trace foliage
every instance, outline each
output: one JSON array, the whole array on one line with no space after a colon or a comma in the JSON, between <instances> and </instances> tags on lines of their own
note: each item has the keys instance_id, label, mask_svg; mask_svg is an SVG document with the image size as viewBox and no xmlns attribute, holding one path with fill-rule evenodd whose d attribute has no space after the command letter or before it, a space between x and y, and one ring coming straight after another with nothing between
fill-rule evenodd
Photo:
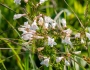
<instances>
[{"instance_id":1,"label":"foliage","mask_svg":"<svg viewBox=\"0 0 90 70\"><path fill-rule=\"evenodd\" d=\"M17 3L14 3L14 0L0 0L0 69L3 70L73 70L89 70L90 68L90 41L90 26L89 21L90 23L90 19L89 12L90 14L89 6L90 8L89 1L89 0L46 0L45 2L41 2L41 4L39 0L21 0L21 4ZM17 15L20 14L20 18L17 19Z\"/></svg>"}]
</instances>

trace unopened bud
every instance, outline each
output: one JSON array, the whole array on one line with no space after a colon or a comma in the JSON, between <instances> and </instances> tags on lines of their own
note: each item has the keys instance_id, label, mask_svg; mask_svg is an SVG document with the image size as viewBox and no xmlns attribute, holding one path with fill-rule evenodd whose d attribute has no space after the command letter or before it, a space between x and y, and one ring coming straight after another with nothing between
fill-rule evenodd
<instances>
[{"instance_id":1,"label":"unopened bud","mask_svg":"<svg viewBox=\"0 0 90 70\"><path fill-rule=\"evenodd\" d=\"M25 3L28 3L29 0L24 0Z\"/></svg>"}]
</instances>

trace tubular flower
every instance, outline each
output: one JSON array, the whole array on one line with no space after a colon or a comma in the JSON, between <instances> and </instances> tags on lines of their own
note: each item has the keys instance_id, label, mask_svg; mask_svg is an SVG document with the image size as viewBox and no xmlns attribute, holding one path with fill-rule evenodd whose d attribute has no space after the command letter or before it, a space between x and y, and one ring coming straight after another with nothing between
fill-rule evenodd
<instances>
[{"instance_id":1,"label":"tubular flower","mask_svg":"<svg viewBox=\"0 0 90 70\"><path fill-rule=\"evenodd\" d=\"M13 19L15 20L21 18L21 17L27 15L25 14L15 14Z\"/></svg>"},{"instance_id":2,"label":"tubular flower","mask_svg":"<svg viewBox=\"0 0 90 70\"><path fill-rule=\"evenodd\" d=\"M26 40L32 40L33 38L33 34L31 33L23 33L22 36L23 39Z\"/></svg>"},{"instance_id":3,"label":"tubular flower","mask_svg":"<svg viewBox=\"0 0 90 70\"><path fill-rule=\"evenodd\" d=\"M36 21L35 19L30 28L31 30L35 30L39 29L37 25Z\"/></svg>"},{"instance_id":4,"label":"tubular flower","mask_svg":"<svg viewBox=\"0 0 90 70\"><path fill-rule=\"evenodd\" d=\"M24 27L26 28L30 28L30 25L28 24L28 20L27 22L24 22Z\"/></svg>"},{"instance_id":5,"label":"tubular flower","mask_svg":"<svg viewBox=\"0 0 90 70\"><path fill-rule=\"evenodd\" d=\"M49 44L52 48L53 46L54 45L58 45L56 44L58 43L54 42L54 38L52 38L48 37L48 46Z\"/></svg>"},{"instance_id":6,"label":"tubular flower","mask_svg":"<svg viewBox=\"0 0 90 70\"><path fill-rule=\"evenodd\" d=\"M72 47L73 46L70 40L70 37L65 37L65 39L62 39L62 43L64 43L68 44Z\"/></svg>"},{"instance_id":7,"label":"tubular flower","mask_svg":"<svg viewBox=\"0 0 90 70\"><path fill-rule=\"evenodd\" d=\"M64 18L61 20L61 24L62 22L63 27L67 27L66 24L66 20Z\"/></svg>"},{"instance_id":8,"label":"tubular flower","mask_svg":"<svg viewBox=\"0 0 90 70\"><path fill-rule=\"evenodd\" d=\"M83 45L84 41L83 38L81 38L81 42Z\"/></svg>"},{"instance_id":9,"label":"tubular flower","mask_svg":"<svg viewBox=\"0 0 90 70\"><path fill-rule=\"evenodd\" d=\"M38 24L42 26L44 22L43 18L41 17L40 16L38 23Z\"/></svg>"},{"instance_id":10,"label":"tubular flower","mask_svg":"<svg viewBox=\"0 0 90 70\"><path fill-rule=\"evenodd\" d=\"M44 65L47 67L49 66L49 59L51 58L46 58L39 64Z\"/></svg>"},{"instance_id":11,"label":"tubular flower","mask_svg":"<svg viewBox=\"0 0 90 70\"><path fill-rule=\"evenodd\" d=\"M75 38L80 38L80 33L76 33L78 34L75 34Z\"/></svg>"},{"instance_id":12,"label":"tubular flower","mask_svg":"<svg viewBox=\"0 0 90 70\"><path fill-rule=\"evenodd\" d=\"M23 32L22 37L24 40L32 40L36 32L35 30L31 30L30 28L31 26L27 23L29 22L24 22L24 25L18 28L18 30Z\"/></svg>"},{"instance_id":13,"label":"tubular flower","mask_svg":"<svg viewBox=\"0 0 90 70\"><path fill-rule=\"evenodd\" d=\"M18 30L24 32L22 33L29 32L30 32L30 24L29 26L28 22L24 22L24 25L18 28Z\"/></svg>"},{"instance_id":14,"label":"tubular flower","mask_svg":"<svg viewBox=\"0 0 90 70\"><path fill-rule=\"evenodd\" d=\"M66 35L67 37L71 37L70 36L72 32L72 30L68 29L67 30L63 30L63 31Z\"/></svg>"},{"instance_id":15,"label":"tubular flower","mask_svg":"<svg viewBox=\"0 0 90 70\"><path fill-rule=\"evenodd\" d=\"M81 54L81 51L74 51L76 52L72 52L75 54Z\"/></svg>"},{"instance_id":16,"label":"tubular flower","mask_svg":"<svg viewBox=\"0 0 90 70\"><path fill-rule=\"evenodd\" d=\"M48 23L44 23L44 29L48 29L49 25Z\"/></svg>"},{"instance_id":17,"label":"tubular flower","mask_svg":"<svg viewBox=\"0 0 90 70\"><path fill-rule=\"evenodd\" d=\"M56 25L56 22L54 22L51 24L53 29L55 29Z\"/></svg>"},{"instance_id":18,"label":"tubular flower","mask_svg":"<svg viewBox=\"0 0 90 70\"><path fill-rule=\"evenodd\" d=\"M15 3L20 5L21 4L21 0L14 0L14 4Z\"/></svg>"},{"instance_id":19,"label":"tubular flower","mask_svg":"<svg viewBox=\"0 0 90 70\"><path fill-rule=\"evenodd\" d=\"M65 59L65 64L66 66L70 66L70 63L66 60Z\"/></svg>"},{"instance_id":20,"label":"tubular flower","mask_svg":"<svg viewBox=\"0 0 90 70\"><path fill-rule=\"evenodd\" d=\"M60 62L64 57L56 57L56 63Z\"/></svg>"},{"instance_id":21,"label":"tubular flower","mask_svg":"<svg viewBox=\"0 0 90 70\"><path fill-rule=\"evenodd\" d=\"M53 21L50 17L46 16L44 17L45 23L52 23Z\"/></svg>"}]
</instances>

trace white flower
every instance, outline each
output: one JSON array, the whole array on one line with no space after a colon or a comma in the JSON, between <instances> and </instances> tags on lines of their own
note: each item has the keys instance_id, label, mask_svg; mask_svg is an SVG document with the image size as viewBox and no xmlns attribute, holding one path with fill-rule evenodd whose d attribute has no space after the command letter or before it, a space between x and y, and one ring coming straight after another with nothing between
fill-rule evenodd
<instances>
[{"instance_id":1,"label":"white flower","mask_svg":"<svg viewBox=\"0 0 90 70\"><path fill-rule=\"evenodd\" d=\"M20 5L21 4L21 0L14 0L14 4L15 3Z\"/></svg>"},{"instance_id":2,"label":"white flower","mask_svg":"<svg viewBox=\"0 0 90 70\"><path fill-rule=\"evenodd\" d=\"M40 3L41 4L45 2L47 0L40 0L39 4Z\"/></svg>"},{"instance_id":3,"label":"white flower","mask_svg":"<svg viewBox=\"0 0 90 70\"><path fill-rule=\"evenodd\" d=\"M83 38L81 38L81 42L83 45L84 41Z\"/></svg>"},{"instance_id":4,"label":"white flower","mask_svg":"<svg viewBox=\"0 0 90 70\"><path fill-rule=\"evenodd\" d=\"M76 33L78 34L75 34L75 38L80 38L80 33Z\"/></svg>"},{"instance_id":5,"label":"white flower","mask_svg":"<svg viewBox=\"0 0 90 70\"><path fill-rule=\"evenodd\" d=\"M44 21L42 17L40 17L38 23L39 25L43 25Z\"/></svg>"},{"instance_id":6,"label":"white flower","mask_svg":"<svg viewBox=\"0 0 90 70\"><path fill-rule=\"evenodd\" d=\"M32 40L36 32L37 31L31 30L29 32L27 31L23 31L22 38L25 40Z\"/></svg>"},{"instance_id":7,"label":"white flower","mask_svg":"<svg viewBox=\"0 0 90 70\"><path fill-rule=\"evenodd\" d=\"M74 51L76 52L72 52L75 54L81 54L81 51Z\"/></svg>"},{"instance_id":8,"label":"white flower","mask_svg":"<svg viewBox=\"0 0 90 70\"><path fill-rule=\"evenodd\" d=\"M32 27L28 24L28 21L23 23L25 24L23 25L22 26L18 28L18 30L23 32L22 37L24 40L32 40L34 38L36 31L34 30L29 29ZM39 36L38 36L35 38L43 38Z\"/></svg>"},{"instance_id":9,"label":"white flower","mask_svg":"<svg viewBox=\"0 0 90 70\"><path fill-rule=\"evenodd\" d=\"M30 28L30 25L28 24L28 20L27 22L24 22L24 26L22 27L29 28Z\"/></svg>"},{"instance_id":10,"label":"white flower","mask_svg":"<svg viewBox=\"0 0 90 70\"><path fill-rule=\"evenodd\" d=\"M63 30L64 33L66 33L66 36L70 36L72 32L72 30L68 29L67 30Z\"/></svg>"},{"instance_id":11,"label":"white flower","mask_svg":"<svg viewBox=\"0 0 90 70\"><path fill-rule=\"evenodd\" d=\"M64 18L61 20L61 24L62 22L63 27L67 27L66 24L66 20Z\"/></svg>"},{"instance_id":12,"label":"white flower","mask_svg":"<svg viewBox=\"0 0 90 70\"><path fill-rule=\"evenodd\" d=\"M32 40L33 38L31 37L33 37L32 33L23 33L22 36L23 39L26 40Z\"/></svg>"},{"instance_id":13,"label":"white flower","mask_svg":"<svg viewBox=\"0 0 90 70\"><path fill-rule=\"evenodd\" d=\"M44 29L48 29L49 25L49 23L44 23Z\"/></svg>"},{"instance_id":14,"label":"white flower","mask_svg":"<svg viewBox=\"0 0 90 70\"><path fill-rule=\"evenodd\" d=\"M20 18L26 14L15 14L13 19L15 20Z\"/></svg>"},{"instance_id":15,"label":"white flower","mask_svg":"<svg viewBox=\"0 0 90 70\"><path fill-rule=\"evenodd\" d=\"M66 66L70 66L70 63L66 60L65 59L65 64Z\"/></svg>"},{"instance_id":16,"label":"white flower","mask_svg":"<svg viewBox=\"0 0 90 70\"><path fill-rule=\"evenodd\" d=\"M60 62L64 57L56 57L56 63Z\"/></svg>"},{"instance_id":17,"label":"white flower","mask_svg":"<svg viewBox=\"0 0 90 70\"><path fill-rule=\"evenodd\" d=\"M49 66L49 59L51 58L46 58L39 64L44 65L47 67Z\"/></svg>"},{"instance_id":18,"label":"white flower","mask_svg":"<svg viewBox=\"0 0 90 70\"><path fill-rule=\"evenodd\" d=\"M24 25L27 26L28 25L28 21L24 22Z\"/></svg>"},{"instance_id":19,"label":"white flower","mask_svg":"<svg viewBox=\"0 0 90 70\"><path fill-rule=\"evenodd\" d=\"M30 28L31 30L35 30L39 29L37 25L36 21L35 19Z\"/></svg>"},{"instance_id":20,"label":"white flower","mask_svg":"<svg viewBox=\"0 0 90 70\"><path fill-rule=\"evenodd\" d=\"M54 42L54 38L52 38L48 37L48 46L49 44L52 48L53 46L54 45L58 45L56 44L58 43Z\"/></svg>"},{"instance_id":21,"label":"white flower","mask_svg":"<svg viewBox=\"0 0 90 70\"><path fill-rule=\"evenodd\" d=\"M28 20L26 23L25 21L23 26L18 28L18 30L23 32L23 33L31 31L30 30L30 25L28 24Z\"/></svg>"},{"instance_id":22,"label":"white flower","mask_svg":"<svg viewBox=\"0 0 90 70\"><path fill-rule=\"evenodd\" d=\"M64 32L67 34L69 33L70 35L72 32L72 30L71 29L68 29L63 31Z\"/></svg>"},{"instance_id":23,"label":"white flower","mask_svg":"<svg viewBox=\"0 0 90 70\"><path fill-rule=\"evenodd\" d=\"M65 39L62 39L62 43L64 43L68 44L72 47L73 46L70 40L70 37L65 37Z\"/></svg>"},{"instance_id":24,"label":"white flower","mask_svg":"<svg viewBox=\"0 0 90 70\"><path fill-rule=\"evenodd\" d=\"M55 29L56 23L57 22L54 22L51 24L53 29Z\"/></svg>"},{"instance_id":25,"label":"white flower","mask_svg":"<svg viewBox=\"0 0 90 70\"><path fill-rule=\"evenodd\" d=\"M86 31L86 36L90 41L90 33L87 33Z\"/></svg>"},{"instance_id":26,"label":"white flower","mask_svg":"<svg viewBox=\"0 0 90 70\"><path fill-rule=\"evenodd\" d=\"M53 21L50 17L46 16L44 17L45 23L52 23Z\"/></svg>"}]
</instances>

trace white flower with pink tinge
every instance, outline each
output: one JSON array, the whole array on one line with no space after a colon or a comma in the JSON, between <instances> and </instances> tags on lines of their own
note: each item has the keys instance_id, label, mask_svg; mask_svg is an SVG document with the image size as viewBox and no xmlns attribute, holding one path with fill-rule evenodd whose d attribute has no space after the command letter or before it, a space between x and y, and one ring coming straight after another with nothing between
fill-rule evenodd
<instances>
[{"instance_id":1,"label":"white flower with pink tinge","mask_svg":"<svg viewBox=\"0 0 90 70\"><path fill-rule=\"evenodd\" d=\"M63 27L67 27L66 24L66 19L63 18L61 21L61 22L63 26Z\"/></svg>"},{"instance_id":2,"label":"white flower with pink tinge","mask_svg":"<svg viewBox=\"0 0 90 70\"><path fill-rule=\"evenodd\" d=\"M75 34L75 38L80 38L80 33L76 33L78 34Z\"/></svg>"},{"instance_id":3,"label":"white flower with pink tinge","mask_svg":"<svg viewBox=\"0 0 90 70\"><path fill-rule=\"evenodd\" d=\"M38 24L42 26L44 22L44 19L41 17L40 16L38 23Z\"/></svg>"},{"instance_id":4,"label":"white flower with pink tinge","mask_svg":"<svg viewBox=\"0 0 90 70\"><path fill-rule=\"evenodd\" d=\"M36 20L34 20L34 21L31 25L30 29L32 30L36 30L39 29L37 25Z\"/></svg>"},{"instance_id":5,"label":"white flower with pink tinge","mask_svg":"<svg viewBox=\"0 0 90 70\"><path fill-rule=\"evenodd\" d=\"M32 40L36 32L34 30L30 30L29 32L24 31L22 35L22 38L25 40Z\"/></svg>"},{"instance_id":6,"label":"white flower with pink tinge","mask_svg":"<svg viewBox=\"0 0 90 70\"><path fill-rule=\"evenodd\" d=\"M31 30L30 27L31 27L28 23L28 21L23 23L25 24L23 25L22 26L18 28L18 30L23 32L22 37L24 40L32 40L36 32L35 30Z\"/></svg>"},{"instance_id":7,"label":"white flower with pink tinge","mask_svg":"<svg viewBox=\"0 0 90 70\"><path fill-rule=\"evenodd\" d=\"M51 17L46 16L44 17L45 23L52 23L53 21L51 18Z\"/></svg>"},{"instance_id":8,"label":"white flower with pink tinge","mask_svg":"<svg viewBox=\"0 0 90 70\"><path fill-rule=\"evenodd\" d=\"M69 44L72 48L73 46L70 40L70 37L65 37L65 39L62 39L62 43Z\"/></svg>"},{"instance_id":9,"label":"white flower with pink tinge","mask_svg":"<svg viewBox=\"0 0 90 70\"><path fill-rule=\"evenodd\" d=\"M23 23L25 24L23 25L22 26L18 28L18 30L23 32L23 33L32 31L35 32L34 30L30 30L30 25L28 23L28 21Z\"/></svg>"},{"instance_id":10,"label":"white flower with pink tinge","mask_svg":"<svg viewBox=\"0 0 90 70\"><path fill-rule=\"evenodd\" d=\"M14 0L14 4L15 3L20 5L21 4L21 0Z\"/></svg>"},{"instance_id":11,"label":"white flower with pink tinge","mask_svg":"<svg viewBox=\"0 0 90 70\"><path fill-rule=\"evenodd\" d=\"M15 14L13 19L15 20L21 18L21 17L27 15L25 14Z\"/></svg>"},{"instance_id":12,"label":"white flower with pink tinge","mask_svg":"<svg viewBox=\"0 0 90 70\"><path fill-rule=\"evenodd\" d=\"M48 46L49 44L52 48L54 45L58 45L57 44L54 40L54 38L50 38L48 35Z\"/></svg>"},{"instance_id":13,"label":"white flower with pink tinge","mask_svg":"<svg viewBox=\"0 0 90 70\"><path fill-rule=\"evenodd\" d=\"M55 22L51 23L52 28L55 29L57 23L54 21Z\"/></svg>"},{"instance_id":14,"label":"white flower with pink tinge","mask_svg":"<svg viewBox=\"0 0 90 70\"><path fill-rule=\"evenodd\" d=\"M72 30L70 29L66 29L68 30L63 30L64 33L66 33L66 36L70 36L72 32Z\"/></svg>"},{"instance_id":15,"label":"white flower with pink tinge","mask_svg":"<svg viewBox=\"0 0 90 70\"><path fill-rule=\"evenodd\" d=\"M28 20L27 22L24 22L24 27L26 28L30 28L30 25L28 24Z\"/></svg>"},{"instance_id":16,"label":"white flower with pink tinge","mask_svg":"<svg viewBox=\"0 0 90 70\"><path fill-rule=\"evenodd\" d=\"M49 23L44 23L44 29L48 29L49 25Z\"/></svg>"},{"instance_id":17,"label":"white flower with pink tinge","mask_svg":"<svg viewBox=\"0 0 90 70\"><path fill-rule=\"evenodd\" d=\"M60 62L64 57L62 56L60 57L56 57L56 63Z\"/></svg>"},{"instance_id":18,"label":"white flower with pink tinge","mask_svg":"<svg viewBox=\"0 0 90 70\"><path fill-rule=\"evenodd\" d=\"M44 65L47 67L49 66L49 59L51 58L46 58L39 64Z\"/></svg>"},{"instance_id":19,"label":"white flower with pink tinge","mask_svg":"<svg viewBox=\"0 0 90 70\"><path fill-rule=\"evenodd\" d=\"M24 33L23 35L22 33L22 38L25 40L32 40L33 39L33 35L30 33Z\"/></svg>"}]
</instances>

